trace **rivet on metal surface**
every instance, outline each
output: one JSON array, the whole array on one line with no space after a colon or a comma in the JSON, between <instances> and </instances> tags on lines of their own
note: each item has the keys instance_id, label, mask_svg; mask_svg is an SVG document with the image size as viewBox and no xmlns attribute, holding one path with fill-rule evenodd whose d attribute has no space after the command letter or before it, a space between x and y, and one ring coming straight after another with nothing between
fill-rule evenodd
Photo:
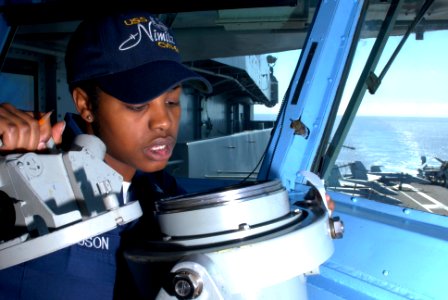
<instances>
[{"instance_id":1,"label":"rivet on metal surface","mask_svg":"<svg viewBox=\"0 0 448 300\"><path fill-rule=\"evenodd\" d=\"M239 225L239 230L249 230L250 228L250 227L247 223L243 223Z\"/></svg>"}]
</instances>

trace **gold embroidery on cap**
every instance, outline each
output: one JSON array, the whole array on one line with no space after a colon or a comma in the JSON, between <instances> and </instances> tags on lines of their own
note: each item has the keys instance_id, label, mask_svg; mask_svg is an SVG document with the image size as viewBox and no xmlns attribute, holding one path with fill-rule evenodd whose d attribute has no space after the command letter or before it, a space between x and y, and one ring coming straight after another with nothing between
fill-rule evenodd
<instances>
[{"instance_id":1,"label":"gold embroidery on cap","mask_svg":"<svg viewBox=\"0 0 448 300\"><path fill-rule=\"evenodd\" d=\"M135 25L142 23L147 23L148 21L148 19L144 17L134 17L136 18L127 19L129 20L124 20L124 24L128 26Z\"/></svg>"},{"instance_id":2,"label":"gold embroidery on cap","mask_svg":"<svg viewBox=\"0 0 448 300\"><path fill-rule=\"evenodd\" d=\"M157 45L162 48L166 48L176 51L174 52L179 52L178 47L174 45L167 42L157 42Z\"/></svg>"}]
</instances>

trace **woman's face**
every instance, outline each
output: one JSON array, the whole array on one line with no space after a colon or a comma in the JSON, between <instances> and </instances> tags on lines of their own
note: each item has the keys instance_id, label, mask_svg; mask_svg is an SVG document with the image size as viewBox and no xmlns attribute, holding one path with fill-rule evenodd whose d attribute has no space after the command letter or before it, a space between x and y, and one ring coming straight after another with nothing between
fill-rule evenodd
<instances>
[{"instance_id":1,"label":"woman's face","mask_svg":"<svg viewBox=\"0 0 448 300\"><path fill-rule=\"evenodd\" d=\"M179 86L148 102L141 104L127 104L102 91L98 94L98 109L94 117L97 127L96 133L106 145L107 149L105 160L108 164L123 176L125 181L130 181L137 169L146 172L152 172L164 169L171 155L176 142L181 113L180 101L181 87Z\"/></svg>"}]
</instances>

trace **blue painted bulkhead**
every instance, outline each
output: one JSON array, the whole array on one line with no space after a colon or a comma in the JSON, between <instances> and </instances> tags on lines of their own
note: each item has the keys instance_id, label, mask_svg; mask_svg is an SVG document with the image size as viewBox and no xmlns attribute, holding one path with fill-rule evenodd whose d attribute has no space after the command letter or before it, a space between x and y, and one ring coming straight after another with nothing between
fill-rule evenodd
<instances>
[{"instance_id":1,"label":"blue painted bulkhead","mask_svg":"<svg viewBox=\"0 0 448 300\"><path fill-rule=\"evenodd\" d=\"M309 299L446 299L445 283L448 272L448 221L447 217L359 198L355 198L339 193L329 192L336 205L333 216L339 216L344 223L345 232L343 238L334 240L334 255L320 267L320 274L308 276ZM263 163L259 178L281 178L283 183L293 193L301 188L305 181L299 174L300 170L317 170L315 158L321 144L325 129L331 121L331 108L340 83L345 61L348 61L352 40L367 1L322 1L300 58L297 72L291 83L289 93L278 118L267 156ZM290 122L299 119L311 130L307 137L291 133Z\"/></svg>"},{"instance_id":2,"label":"blue painted bulkhead","mask_svg":"<svg viewBox=\"0 0 448 300\"><path fill-rule=\"evenodd\" d=\"M445 286L448 267L448 220L446 216L437 215L408 208L399 207L360 198L353 198L343 194L330 192L331 197L336 201L336 209L334 213L344 221L345 229L343 238L334 240L335 250L331 258L320 267L320 275L308 276L308 287L311 299L446 299L446 290Z\"/></svg>"}]
</instances>

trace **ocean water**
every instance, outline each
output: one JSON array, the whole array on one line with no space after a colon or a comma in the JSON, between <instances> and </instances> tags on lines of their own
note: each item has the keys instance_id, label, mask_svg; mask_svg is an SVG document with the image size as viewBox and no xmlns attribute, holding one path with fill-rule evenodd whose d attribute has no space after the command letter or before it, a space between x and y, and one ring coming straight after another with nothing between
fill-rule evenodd
<instances>
[{"instance_id":1,"label":"ocean water","mask_svg":"<svg viewBox=\"0 0 448 300\"><path fill-rule=\"evenodd\" d=\"M443 160L448 160L448 118L428 118L406 117L356 117L343 146L353 147L354 149L343 147L336 162L339 165L358 160L364 163L368 170L373 165L380 166L382 171L387 172L402 172L410 174L417 174L417 169L422 166L421 156L425 155L427 158L427 164L431 166L440 166L440 162L433 157L437 157Z\"/></svg>"}]
</instances>

